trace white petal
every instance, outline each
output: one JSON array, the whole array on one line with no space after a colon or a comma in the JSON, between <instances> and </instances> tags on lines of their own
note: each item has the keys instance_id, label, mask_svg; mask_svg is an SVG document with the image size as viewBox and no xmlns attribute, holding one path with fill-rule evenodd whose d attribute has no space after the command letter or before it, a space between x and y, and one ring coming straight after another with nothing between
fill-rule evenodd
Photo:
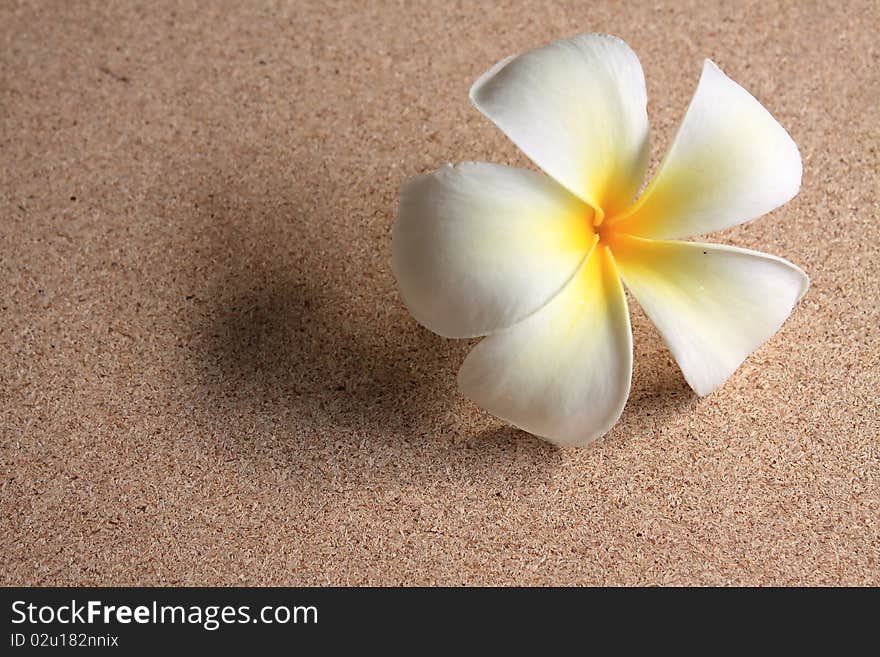
<instances>
[{"instance_id":1,"label":"white petal","mask_svg":"<svg viewBox=\"0 0 880 657\"><path fill-rule=\"evenodd\" d=\"M777 331L808 288L809 280L802 270L783 259L752 251L727 246L686 242L653 241L625 235L613 235L609 241L619 270L627 287L659 330L681 368L688 383L700 395L706 395L722 384L748 356Z\"/></svg>"},{"instance_id":2,"label":"white petal","mask_svg":"<svg viewBox=\"0 0 880 657\"><path fill-rule=\"evenodd\" d=\"M797 194L801 183L802 165L797 146L785 130L758 101L707 59L698 87L673 143L654 178L633 209L611 222L615 230L644 237L663 239L689 237L717 231L758 217L783 204Z\"/></svg>"},{"instance_id":3,"label":"white petal","mask_svg":"<svg viewBox=\"0 0 880 657\"><path fill-rule=\"evenodd\" d=\"M447 166L434 173L413 178L403 185L398 215L392 234L393 268L403 298L414 317L427 328L446 337L472 337L508 327L543 306L563 287L576 271L596 239L591 224L592 210L548 177L540 173L491 164L467 163L455 167Z\"/></svg>"},{"instance_id":4,"label":"white petal","mask_svg":"<svg viewBox=\"0 0 880 657\"><path fill-rule=\"evenodd\" d=\"M505 132L537 165L579 197L608 214L621 210L631 203L643 181L648 155L648 130L645 81L638 58L626 44L618 38L594 34L586 34L552 43L533 51L501 61L476 81L469 94L474 105Z\"/></svg>"},{"instance_id":5,"label":"white petal","mask_svg":"<svg viewBox=\"0 0 880 657\"><path fill-rule=\"evenodd\" d=\"M459 373L459 384L463 393L489 412L527 431L564 446L584 445L606 433L619 418L629 393L632 367L632 343L628 312L622 286L611 255L605 248L597 247L565 289L546 306L517 325L484 339L469 354Z\"/></svg>"}]
</instances>

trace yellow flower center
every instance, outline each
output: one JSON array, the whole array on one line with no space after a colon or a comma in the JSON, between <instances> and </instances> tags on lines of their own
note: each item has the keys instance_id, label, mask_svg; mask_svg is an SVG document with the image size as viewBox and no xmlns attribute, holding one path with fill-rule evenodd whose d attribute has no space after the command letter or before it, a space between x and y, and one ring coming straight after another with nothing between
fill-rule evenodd
<instances>
[{"instance_id":1,"label":"yellow flower center","mask_svg":"<svg viewBox=\"0 0 880 657\"><path fill-rule=\"evenodd\" d=\"M606 246L610 246L614 234L613 223L610 216L605 214L601 209L595 209L592 220L592 229L598 239L598 244Z\"/></svg>"}]
</instances>

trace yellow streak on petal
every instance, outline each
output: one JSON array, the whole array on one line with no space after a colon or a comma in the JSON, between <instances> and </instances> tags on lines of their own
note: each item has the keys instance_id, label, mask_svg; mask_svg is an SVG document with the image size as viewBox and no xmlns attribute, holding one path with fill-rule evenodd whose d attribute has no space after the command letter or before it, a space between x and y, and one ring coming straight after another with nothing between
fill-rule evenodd
<instances>
[{"instance_id":1,"label":"yellow streak on petal","mask_svg":"<svg viewBox=\"0 0 880 657\"><path fill-rule=\"evenodd\" d=\"M668 163L649 184L644 193L628 210L612 219L611 223L617 230L635 235L650 234L658 226L694 212L693 206L701 199L712 196L714 190L725 188L731 177L737 174L723 154L729 151L723 144L708 144L705 151L692 154L690 158Z\"/></svg>"},{"instance_id":2,"label":"yellow streak on petal","mask_svg":"<svg viewBox=\"0 0 880 657\"><path fill-rule=\"evenodd\" d=\"M527 244L532 252L541 252L552 258L557 258L562 253L587 253L595 243L596 234L591 224L589 207L577 201L560 220L539 222L540 228L536 230L534 226L520 226L516 232L510 235L511 240L520 243Z\"/></svg>"},{"instance_id":3,"label":"yellow streak on petal","mask_svg":"<svg viewBox=\"0 0 880 657\"><path fill-rule=\"evenodd\" d=\"M599 238L596 234L593 238L593 245L588 256L578 272L552 303L554 315L548 328L554 342L566 342L579 333L593 334L598 338L608 322L607 316L612 310L611 306L619 295L619 281L611 254L607 248L599 244Z\"/></svg>"},{"instance_id":4,"label":"yellow streak on petal","mask_svg":"<svg viewBox=\"0 0 880 657\"><path fill-rule=\"evenodd\" d=\"M650 282L652 289L672 305L682 303L682 287L676 282L688 277L692 273L688 267L691 263L683 260L678 251L668 248L669 243L655 242L648 243L655 248L646 248L642 242L628 235L610 230L603 234L603 240L613 252L618 266L631 278ZM701 292L704 291L705 286L701 286Z\"/></svg>"}]
</instances>

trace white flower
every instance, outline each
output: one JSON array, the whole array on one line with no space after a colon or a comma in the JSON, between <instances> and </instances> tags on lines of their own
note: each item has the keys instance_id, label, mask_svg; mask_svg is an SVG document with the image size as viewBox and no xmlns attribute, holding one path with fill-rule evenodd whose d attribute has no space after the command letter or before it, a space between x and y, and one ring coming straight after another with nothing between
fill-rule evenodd
<instances>
[{"instance_id":1,"label":"white flower","mask_svg":"<svg viewBox=\"0 0 880 657\"><path fill-rule=\"evenodd\" d=\"M658 328L693 390L704 396L722 384L752 352L778 330L810 283L797 266L776 257L733 247L675 240L720 230L755 218L790 200L799 189L803 167L794 141L759 102L708 60L683 122L655 177L635 202L649 160L645 81L638 58L623 40L587 33L500 62L475 83L469 95L476 107L508 135L546 174L493 164L465 163L406 181L393 231L393 268L405 303L418 322L442 336L460 338L488 335L470 352L459 373L460 390L481 407L523 429L561 445L585 445L608 431L618 420L629 394L632 368L632 338L623 282Z\"/></svg>"}]
</instances>

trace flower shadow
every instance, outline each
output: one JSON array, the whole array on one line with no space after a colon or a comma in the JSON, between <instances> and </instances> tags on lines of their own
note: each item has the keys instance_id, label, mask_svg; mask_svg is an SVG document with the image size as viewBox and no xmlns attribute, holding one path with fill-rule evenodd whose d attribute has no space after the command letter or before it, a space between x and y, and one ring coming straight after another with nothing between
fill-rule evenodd
<instances>
[{"instance_id":1,"label":"flower shadow","mask_svg":"<svg viewBox=\"0 0 880 657\"><path fill-rule=\"evenodd\" d=\"M513 429L503 428L480 434L460 416L465 403L456 390L455 374L470 345L465 341L445 340L416 325L400 304L387 264L377 272L375 262L388 263L387 234L366 235L371 256L346 258L310 214L311 203L291 203L218 192L199 202L206 230L200 235L202 266L213 270L188 319L190 326L190 367L180 377L195 382L194 404L199 422L209 425L222 439L227 458L263 461L270 468L283 461L318 485L329 476L350 483L392 479L418 485L454 482L492 482L514 476L524 480L545 478L561 460L560 450Z\"/></svg>"}]
</instances>

